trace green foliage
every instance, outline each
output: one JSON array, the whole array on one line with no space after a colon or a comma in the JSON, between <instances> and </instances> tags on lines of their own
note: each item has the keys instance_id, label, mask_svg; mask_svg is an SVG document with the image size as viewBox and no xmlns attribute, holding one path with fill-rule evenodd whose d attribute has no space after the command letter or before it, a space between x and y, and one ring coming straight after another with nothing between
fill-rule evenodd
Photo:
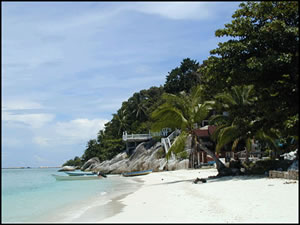
<instances>
[{"instance_id":1,"label":"green foliage","mask_svg":"<svg viewBox=\"0 0 300 225\"><path fill-rule=\"evenodd\" d=\"M279 160L268 159L264 160L260 160L255 162L248 163L242 163L242 166L246 169L245 173L248 174L264 174L270 170L276 170L280 168L284 171L287 171L288 167L292 164L292 161L290 160Z\"/></svg>"},{"instance_id":2,"label":"green foliage","mask_svg":"<svg viewBox=\"0 0 300 225\"><path fill-rule=\"evenodd\" d=\"M233 149L243 144L250 148L250 138L260 139L260 144L265 148L277 148L274 139L279 139L286 149L293 150L298 147L299 113L299 90L298 86L299 72L299 13L297 1L250 2L241 3L232 16L233 20L222 29L218 29L214 34L218 37L228 36L230 40L219 44L217 48L210 51L211 56L200 65L197 61L187 58L182 61L180 66L173 69L167 76L164 86L155 87L135 93L127 100L123 102L121 108L113 115L112 120L107 123L104 130L99 131L97 140L90 140L82 157L82 162L96 156L103 160L109 159L125 149L125 145L122 141L122 134L125 130L129 133L148 133L150 129L156 132L164 127L179 128L184 132L192 134L194 124L199 122L208 116L208 112L213 110L217 114L212 119L211 124L216 124L218 128L214 134L217 142L217 151L226 144L232 144ZM179 141L173 151L182 155L182 142ZM221 115L224 111L228 112L228 116ZM213 100L210 104L204 100Z\"/></svg>"},{"instance_id":3,"label":"green foliage","mask_svg":"<svg viewBox=\"0 0 300 225\"><path fill-rule=\"evenodd\" d=\"M166 93L162 96L164 103L157 108L152 114L153 122L152 126L152 130L156 131L161 129L165 127L175 128L181 129L181 134L178 136L166 155L167 159L174 153L177 157L182 158L187 158L186 153L182 153L184 152L185 143L189 134L192 135L194 140L197 140L193 131L194 129L194 125L199 123L203 120L207 118L211 109L211 102L203 102L202 93L202 89L200 85L193 87L189 93L182 92L177 95ZM193 148L196 148L196 143L194 143Z\"/></svg>"},{"instance_id":4,"label":"green foliage","mask_svg":"<svg viewBox=\"0 0 300 225\"><path fill-rule=\"evenodd\" d=\"M216 104L219 104L223 106L222 108L227 111L228 115L218 114L211 117L211 123L218 126L216 130L212 136L213 140L217 141L216 150L218 152L226 145L232 143L232 151L237 147L239 142L243 141L248 152L251 148L251 140L254 139L263 141L273 148L273 149L277 149L277 145L275 144L275 140L277 137L276 133L271 131L273 129L268 130L268 132L264 131L260 126L260 122L262 118L253 110L254 106L257 102L257 98L253 94L253 85L245 85L241 86L233 86L229 92L220 93L215 96Z\"/></svg>"},{"instance_id":5,"label":"green foliage","mask_svg":"<svg viewBox=\"0 0 300 225\"><path fill-rule=\"evenodd\" d=\"M88 144L87 142L87 147L83 155L82 156L82 160L85 161L89 160L90 158L98 156L99 157L98 151L100 146L99 147L99 142L98 144L97 140L93 139L91 140L89 140ZM99 159L101 160L101 156Z\"/></svg>"},{"instance_id":6,"label":"green foliage","mask_svg":"<svg viewBox=\"0 0 300 225\"><path fill-rule=\"evenodd\" d=\"M170 148L167 154L166 153L166 157L168 160L173 152L175 155L175 156L179 157L183 154L186 140L188 135L188 133L183 131L176 139L172 146Z\"/></svg>"},{"instance_id":7,"label":"green foliage","mask_svg":"<svg viewBox=\"0 0 300 225\"><path fill-rule=\"evenodd\" d=\"M180 67L177 67L170 72L169 73L166 78L166 81L164 87L165 91L168 93L176 94L184 90L187 94L188 93L192 87L198 84L199 84L200 78L198 73L196 73L199 67L199 63L195 60L192 60L188 58L185 58L181 63Z\"/></svg>"},{"instance_id":8,"label":"green foliage","mask_svg":"<svg viewBox=\"0 0 300 225\"><path fill-rule=\"evenodd\" d=\"M77 156L75 156L74 159L71 159L65 162L62 166L68 166L81 167L83 164L82 160Z\"/></svg>"},{"instance_id":9,"label":"green foliage","mask_svg":"<svg viewBox=\"0 0 300 225\"><path fill-rule=\"evenodd\" d=\"M119 153L125 150L126 148L125 144L122 140L122 135L125 130L129 133L148 133L150 129L151 125L151 119L149 115L152 113L161 102L161 96L164 92L163 87L151 87L150 89L141 91L133 94L128 100L123 102L121 108L117 112L113 114L112 120L105 124L105 129L98 132L97 139L93 139L88 141L87 146L82 157L83 163L93 157L98 157L101 161L108 160L112 158Z\"/></svg>"},{"instance_id":10,"label":"green foliage","mask_svg":"<svg viewBox=\"0 0 300 225\"><path fill-rule=\"evenodd\" d=\"M152 116L153 121L152 128L153 131L158 131L165 127L178 128L184 131L192 132L195 123L199 123L207 117L209 112L211 108L209 103L205 102L203 104L201 96L202 89L199 85L192 88L189 94L182 92L177 95L166 93L165 92L162 96L164 103L157 108L157 109L153 111Z\"/></svg>"},{"instance_id":11,"label":"green foliage","mask_svg":"<svg viewBox=\"0 0 300 225\"><path fill-rule=\"evenodd\" d=\"M179 152L177 155L178 159L181 160L188 159L189 157L188 153L185 151L181 151L183 152Z\"/></svg>"},{"instance_id":12,"label":"green foliage","mask_svg":"<svg viewBox=\"0 0 300 225\"><path fill-rule=\"evenodd\" d=\"M219 44L218 48L211 51L212 56L203 62L199 70L201 74L201 84L203 84L206 96L212 97L217 93L228 92L233 85L254 85L254 94L258 99L252 108L261 119L257 126L265 130L272 128L280 130L283 136L297 136L298 128L299 96L298 87L299 69L299 10L297 1L249 2L240 4L240 9L236 10L232 17L233 19L230 24L225 24L225 28L217 30L214 34L218 37L227 36L232 38L227 41ZM242 113L239 117L243 117Z\"/></svg>"}]
</instances>

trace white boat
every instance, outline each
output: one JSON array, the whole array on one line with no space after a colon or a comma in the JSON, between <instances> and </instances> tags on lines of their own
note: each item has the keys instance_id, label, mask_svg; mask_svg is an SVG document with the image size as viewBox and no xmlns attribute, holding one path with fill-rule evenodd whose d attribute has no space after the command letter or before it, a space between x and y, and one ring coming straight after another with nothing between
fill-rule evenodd
<instances>
[{"instance_id":1,"label":"white boat","mask_svg":"<svg viewBox=\"0 0 300 225\"><path fill-rule=\"evenodd\" d=\"M97 174L93 172L64 172L70 176L79 176L88 175L92 175L92 176Z\"/></svg>"},{"instance_id":2,"label":"white boat","mask_svg":"<svg viewBox=\"0 0 300 225\"><path fill-rule=\"evenodd\" d=\"M122 175L126 177L135 176L146 175L152 172L152 170L146 170L142 171L138 171L132 172L122 173Z\"/></svg>"},{"instance_id":3,"label":"white boat","mask_svg":"<svg viewBox=\"0 0 300 225\"><path fill-rule=\"evenodd\" d=\"M95 180L104 178L102 176L94 175L90 175L74 176L65 176L53 174L51 175L56 178L57 181L73 180Z\"/></svg>"}]
</instances>

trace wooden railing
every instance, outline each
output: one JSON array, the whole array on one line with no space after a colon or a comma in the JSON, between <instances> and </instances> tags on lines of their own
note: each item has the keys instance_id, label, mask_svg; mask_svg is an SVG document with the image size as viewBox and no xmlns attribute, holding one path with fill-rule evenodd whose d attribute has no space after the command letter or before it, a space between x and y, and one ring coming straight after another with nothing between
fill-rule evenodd
<instances>
[{"instance_id":1,"label":"wooden railing","mask_svg":"<svg viewBox=\"0 0 300 225\"><path fill-rule=\"evenodd\" d=\"M152 138L152 135L150 134L127 134L125 131L123 134L123 137L122 137L124 141L131 140L147 140Z\"/></svg>"},{"instance_id":2,"label":"wooden railing","mask_svg":"<svg viewBox=\"0 0 300 225\"><path fill-rule=\"evenodd\" d=\"M127 131L123 132L123 136L122 137L123 141L129 141L138 140L136 141L148 140L152 138L153 137L165 136L172 130L169 128L165 128L161 130L163 131L157 132L150 132L147 134L127 134Z\"/></svg>"}]
</instances>

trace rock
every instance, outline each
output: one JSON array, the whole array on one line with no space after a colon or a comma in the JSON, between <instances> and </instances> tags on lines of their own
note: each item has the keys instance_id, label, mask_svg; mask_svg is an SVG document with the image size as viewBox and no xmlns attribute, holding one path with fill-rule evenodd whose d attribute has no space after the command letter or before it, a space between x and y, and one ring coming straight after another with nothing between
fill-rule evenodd
<instances>
[{"instance_id":1,"label":"rock","mask_svg":"<svg viewBox=\"0 0 300 225\"><path fill-rule=\"evenodd\" d=\"M107 160L100 163L95 163L95 165L92 169L92 171L97 172L101 171L106 174L120 174L126 172L145 170L153 169L153 172L167 170L165 169L172 170L188 168L188 159L179 161L174 159L169 160L168 164L166 158L158 158L158 153L162 146L160 142L154 143L153 144L153 140L148 142L144 142L139 144L133 152L130 157L125 153L120 153L110 160Z\"/></svg>"},{"instance_id":2,"label":"rock","mask_svg":"<svg viewBox=\"0 0 300 225\"><path fill-rule=\"evenodd\" d=\"M82 171L93 171L93 168L97 167L100 163L100 161L98 157L94 157L90 159L86 162L84 164L81 168Z\"/></svg>"},{"instance_id":3,"label":"rock","mask_svg":"<svg viewBox=\"0 0 300 225\"><path fill-rule=\"evenodd\" d=\"M75 167L71 166L63 166L62 168L58 170L59 172L66 171L74 171L77 169Z\"/></svg>"},{"instance_id":4,"label":"rock","mask_svg":"<svg viewBox=\"0 0 300 225\"><path fill-rule=\"evenodd\" d=\"M299 170L299 161L298 160L294 160L294 161L290 167L289 166L288 171L291 170Z\"/></svg>"},{"instance_id":5,"label":"rock","mask_svg":"<svg viewBox=\"0 0 300 225\"><path fill-rule=\"evenodd\" d=\"M185 169L189 168L188 167L189 161L190 160L187 159L179 161L176 165L176 170Z\"/></svg>"},{"instance_id":6,"label":"rock","mask_svg":"<svg viewBox=\"0 0 300 225\"><path fill-rule=\"evenodd\" d=\"M296 159L298 150L297 148L295 151L292 151L288 153L285 153L281 155L279 156L282 157L286 160L292 160Z\"/></svg>"}]
</instances>

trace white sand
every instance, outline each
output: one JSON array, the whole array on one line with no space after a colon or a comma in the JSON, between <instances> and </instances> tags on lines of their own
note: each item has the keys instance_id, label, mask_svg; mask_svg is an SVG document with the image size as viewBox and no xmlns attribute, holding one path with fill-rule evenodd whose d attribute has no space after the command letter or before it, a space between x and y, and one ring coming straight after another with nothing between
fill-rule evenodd
<instances>
[{"instance_id":1,"label":"white sand","mask_svg":"<svg viewBox=\"0 0 300 225\"><path fill-rule=\"evenodd\" d=\"M183 223L299 223L299 218L298 181L282 179L273 179L265 177L255 176L249 176L227 177L215 180L210 180L206 183L201 183L195 184L192 182L196 177L202 178L218 174L216 169L199 169L195 170L182 170L163 172L158 172L138 177L144 181L144 185L138 190L119 201L126 205L120 212L113 216L100 221L100 223L172 223L180 222ZM285 184L287 181L292 183ZM128 177L125 179L134 179Z\"/></svg>"}]
</instances>

